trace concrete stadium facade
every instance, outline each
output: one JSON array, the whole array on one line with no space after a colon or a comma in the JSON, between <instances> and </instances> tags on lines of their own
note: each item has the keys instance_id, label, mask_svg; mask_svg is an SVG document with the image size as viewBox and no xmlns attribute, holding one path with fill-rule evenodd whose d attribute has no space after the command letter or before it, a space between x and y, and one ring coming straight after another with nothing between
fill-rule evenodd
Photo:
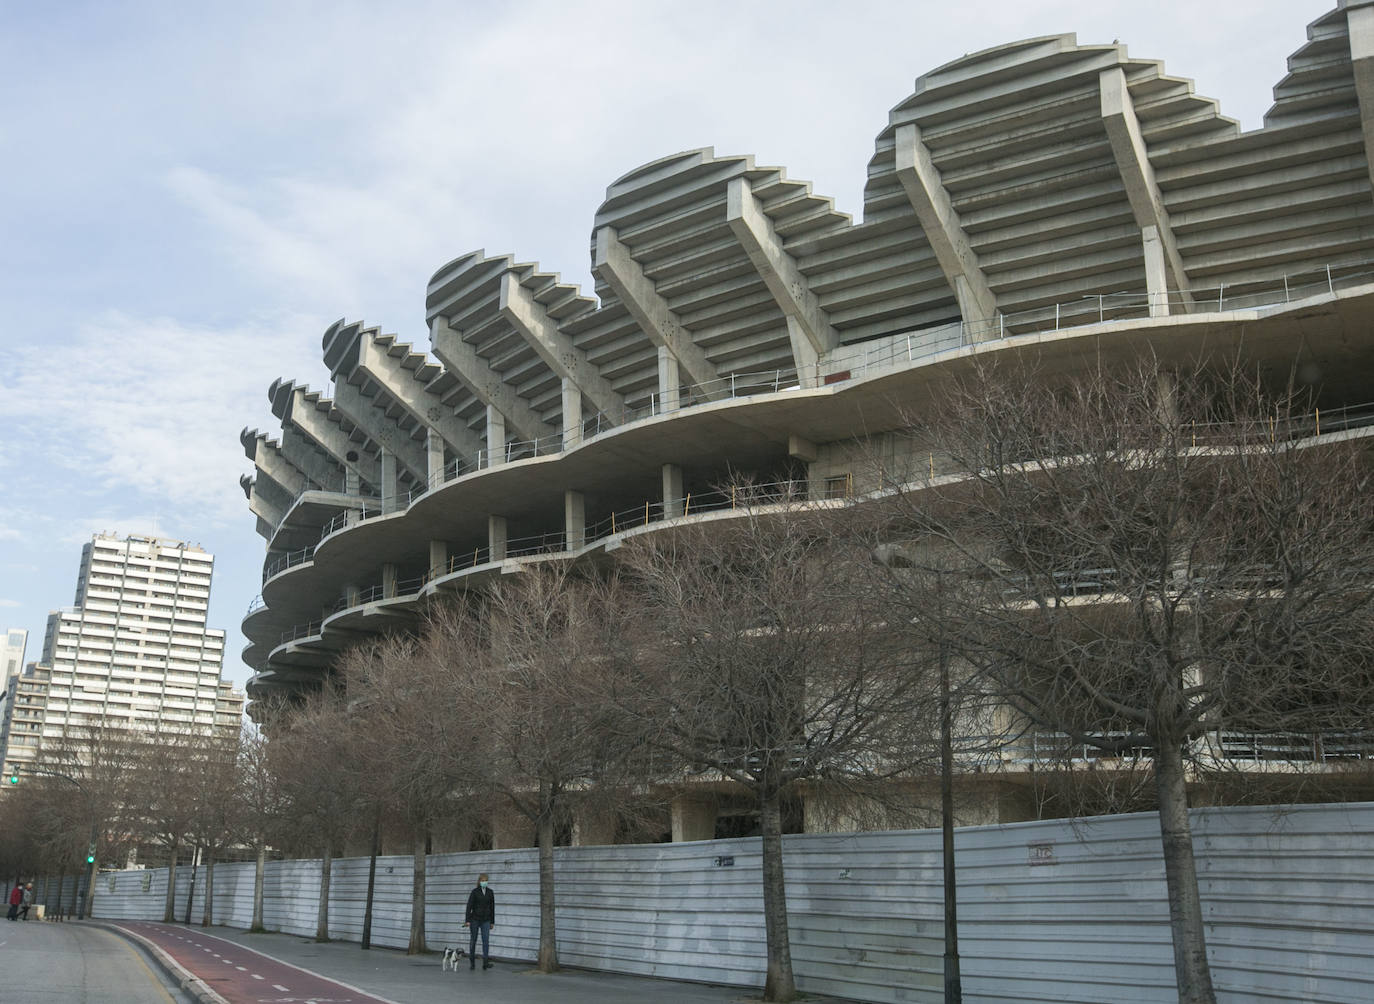
<instances>
[{"instance_id":1,"label":"concrete stadium facade","mask_svg":"<svg viewBox=\"0 0 1374 1004\"><path fill-rule=\"evenodd\" d=\"M1317 387L1327 422L1356 430L1373 418L1374 268L1374 2L1348 0L1311 24L1261 128L1246 132L1158 62L1130 57L1123 45L1080 45L1071 34L1031 39L967 55L920 77L876 139L859 223L780 169L697 149L642 165L613 182L594 217L590 243L594 296L510 255L466 254L437 269L426 290L427 352L361 322L335 322L322 337L332 394L279 379L268 392L281 431L241 433L254 473L240 481L267 545L262 591L243 619L251 699L313 687L359 638L409 623L432 597L470 587L531 562L595 558L632 536L686 521L731 518L717 487L734 471L760 482L804 482L813 498L850 491L866 448L856 441L890 428L977 356L1027 357L1052 373L1150 350L1164 359L1239 353L1272 374L1298 373ZM993 805L984 819L1025 817Z\"/></svg>"}]
</instances>

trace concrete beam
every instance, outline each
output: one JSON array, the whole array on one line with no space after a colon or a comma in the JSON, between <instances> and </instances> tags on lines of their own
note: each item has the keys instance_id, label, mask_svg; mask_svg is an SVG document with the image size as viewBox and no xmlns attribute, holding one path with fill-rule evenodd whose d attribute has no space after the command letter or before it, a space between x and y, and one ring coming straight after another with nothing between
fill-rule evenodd
<instances>
[{"instance_id":1,"label":"concrete beam","mask_svg":"<svg viewBox=\"0 0 1374 1004\"><path fill-rule=\"evenodd\" d=\"M283 384L274 386L274 412L279 414L284 429L290 426L316 444L350 473L374 485L380 484L379 462L362 451L359 445L354 443L337 422L328 419L327 411L316 406L315 402L307 399L308 391L303 387Z\"/></svg>"},{"instance_id":2,"label":"concrete beam","mask_svg":"<svg viewBox=\"0 0 1374 1004\"><path fill-rule=\"evenodd\" d=\"M387 453L391 455L419 481L424 483L428 474L428 460L424 446L416 441L393 420L377 407L373 399L366 397L357 386L347 383L337 383L334 388L333 405L342 414L363 431ZM395 490L393 483L387 489Z\"/></svg>"},{"instance_id":3,"label":"concrete beam","mask_svg":"<svg viewBox=\"0 0 1374 1004\"><path fill-rule=\"evenodd\" d=\"M371 333L365 333L360 340L357 368L385 387L388 393L418 421L439 434L455 453L465 457L474 457L483 446L480 437L414 379L412 372L404 367L400 358L394 357L378 345Z\"/></svg>"},{"instance_id":4,"label":"concrete beam","mask_svg":"<svg viewBox=\"0 0 1374 1004\"><path fill-rule=\"evenodd\" d=\"M709 399L723 399L726 395L724 388L719 386L720 374L691 336L665 298L657 291L655 283L645 275L643 268L632 256L627 246L620 241L616 230L608 225L597 229L592 272L613 290L650 341L673 357L692 382L703 389ZM669 391L660 381L660 393L666 396ZM676 395L677 387L675 382L671 390Z\"/></svg>"},{"instance_id":5,"label":"concrete beam","mask_svg":"<svg viewBox=\"0 0 1374 1004\"><path fill-rule=\"evenodd\" d=\"M301 470L286 459L280 447L269 442L265 435L258 433L251 433L245 429L241 435L241 441L245 447L245 452L257 470L277 483L294 498L304 490L308 483L308 479Z\"/></svg>"},{"instance_id":6,"label":"concrete beam","mask_svg":"<svg viewBox=\"0 0 1374 1004\"><path fill-rule=\"evenodd\" d=\"M997 315L997 302L974 252L930 154L921 137L920 128L913 123L900 126L896 130L895 171L939 264L955 294L965 322L989 321L988 331L975 334L975 341L992 334L991 323Z\"/></svg>"},{"instance_id":7,"label":"concrete beam","mask_svg":"<svg viewBox=\"0 0 1374 1004\"><path fill-rule=\"evenodd\" d=\"M461 332L451 327L445 317L436 315L431 324L431 346L436 357L449 369L458 375L484 405L499 412L522 439L531 440L553 435L554 431L476 350L473 346L464 340ZM494 450L504 446L504 442L495 445L489 442L488 447Z\"/></svg>"},{"instance_id":8,"label":"concrete beam","mask_svg":"<svg viewBox=\"0 0 1374 1004\"><path fill-rule=\"evenodd\" d=\"M329 491L342 491L344 484L344 472L338 464L319 452L309 439L293 428L283 426L279 449L283 457L296 468L311 482Z\"/></svg>"},{"instance_id":9,"label":"concrete beam","mask_svg":"<svg viewBox=\"0 0 1374 1004\"><path fill-rule=\"evenodd\" d=\"M1368 176L1374 186L1374 4L1364 0L1347 0L1347 24L1351 59L1361 123Z\"/></svg>"},{"instance_id":10,"label":"concrete beam","mask_svg":"<svg viewBox=\"0 0 1374 1004\"><path fill-rule=\"evenodd\" d=\"M279 504L275 504L264 495L256 479L248 479L246 485L241 478L241 484L246 489L248 496L249 509L259 520L259 530L265 522L271 529L263 536L269 540L286 515L286 509Z\"/></svg>"},{"instance_id":11,"label":"concrete beam","mask_svg":"<svg viewBox=\"0 0 1374 1004\"><path fill-rule=\"evenodd\" d=\"M773 223L745 177L735 177L729 183L727 193L727 219L732 230L786 318L796 368L805 385L813 385L820 356L834 349L839 343L838 335L794 259L785 249Z\"/></svg>"},{"instance_id":12,"label":"concrete beam","mask_svg":"<svg viewBox=\"0 0 1374 1004\"><path fill-rule=\"evenodd\" d=\"M1188 279L1143 137L1122 68L1114 67L1099 73L1101 113L1118 169L1137 224L1141 228L1151 317L1169 314L1168 290L1179 291L1186 309L1192 306Z\"/></svg>"},{"instance_id":13,"label":"concrete beam","mask_svg":"<svg viewBox=\"0 0 1374 1004\"><path fill-rule=\"evenodd\" d=\"M502 275L500 286L500 312L535 350L547 366L561 378L570 381L597 410L609 417L613 424L618 423L624 412L624 399L586 358L586 354L558 330L557 324L529 290L522 285L516 275L508 271Z\"/></svg>"}]
</instances>

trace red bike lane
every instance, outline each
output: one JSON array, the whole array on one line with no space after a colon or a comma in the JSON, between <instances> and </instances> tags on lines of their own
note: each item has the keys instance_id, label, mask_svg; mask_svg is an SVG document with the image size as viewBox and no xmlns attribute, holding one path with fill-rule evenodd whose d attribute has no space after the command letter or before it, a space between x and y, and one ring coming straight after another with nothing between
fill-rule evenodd
<instances>
[{"instance_id":1,"label":"red bike lane","mask_svg":"<svg viewBox=\"0 0 1374 1004\"><path fill-rule=\"evenodd\" d=\"M395 1004L387 1000L271 958L233 942L176 925L137 921L122 921L109 924L158 948L209 989L231 1004Z\"/></svg>"}]
</instances>

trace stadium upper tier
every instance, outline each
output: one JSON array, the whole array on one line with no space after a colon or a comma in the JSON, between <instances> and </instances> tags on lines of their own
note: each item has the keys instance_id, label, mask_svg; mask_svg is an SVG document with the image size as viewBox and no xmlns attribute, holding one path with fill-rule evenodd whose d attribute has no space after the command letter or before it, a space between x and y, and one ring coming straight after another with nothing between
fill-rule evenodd
<instances>
[{"instance_id":1,"label":"stadium upper tier","mask_svg":"<svg viewBox=\"0 0 1374 1004\"><path fill-rule=\"evenodd\" d=\"M1071 34L1030 39L967 55L920 77L877 137L858 223L781 169L702 148L632 169L609 186L589 234L594 296L514 256L469 252L438 269L426 289L427 352L358 322L337 321L322 337L333 395L278 379L268 392L280 433L242 432L255 473L241 482L268 548L262 593L245 618L251 697L315 682L348 643L406 620L435 591L467 586L516 562L610 550L620 536L684 519L718 518L729 502L715 490L731 474L808 484L813 493L835 493L853 475L855 438L883 430L978 353L1030 353L1052 368L1149 349L1163 355L1243 351L1276 373L1298 372L1319 388L1323 409L1347 408L1370 398L1374 319L1374 0L1349 0L1311 24L1261 128L1247 133L1158 62L1131 58L1123 45L1079 45Z\"/></svg>"}]
</instances>

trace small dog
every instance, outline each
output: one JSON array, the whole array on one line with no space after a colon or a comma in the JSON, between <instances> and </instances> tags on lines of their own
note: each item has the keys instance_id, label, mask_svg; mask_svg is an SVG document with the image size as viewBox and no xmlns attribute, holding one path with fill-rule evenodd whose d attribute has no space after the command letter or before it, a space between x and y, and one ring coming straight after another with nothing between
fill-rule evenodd
<instances>
[{"instance_id":1,"label":"small dog","mask_svg":"<svg viewBox=\"0 0 1374 1004\"><path fill-rule=\"evenodd\" d=\"M459 960L463 958L466 954L465 950L460 947L453 947L451 948L445 948L442 963L442 969L446 971L450 970L456 972L459 970Z\"/></svg>"}]
</instances>

